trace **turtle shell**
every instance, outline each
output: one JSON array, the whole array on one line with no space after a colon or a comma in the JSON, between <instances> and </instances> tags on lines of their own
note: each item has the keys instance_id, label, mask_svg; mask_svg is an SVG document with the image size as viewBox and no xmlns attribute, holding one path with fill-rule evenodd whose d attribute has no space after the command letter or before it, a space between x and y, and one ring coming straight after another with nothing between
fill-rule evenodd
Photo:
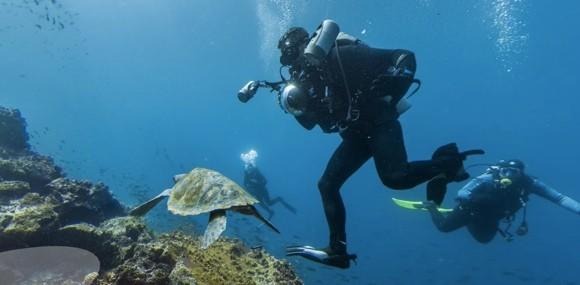
<instances>
[{"instance_id":1,"label":"turtle shell","mask_svg":"<svg viewBox=\"0 0 580 285\"><path fill-rule=\"evenodd\" d=\"M213 170L202 168L194 168L174 185L170 194L168 204L168 209L171 213L181 215L195 215L208 212L219 209L229 209L235 206L245 206L257 203L259 202L236 183L220 173Z\"/></svg>"}]
</instances>

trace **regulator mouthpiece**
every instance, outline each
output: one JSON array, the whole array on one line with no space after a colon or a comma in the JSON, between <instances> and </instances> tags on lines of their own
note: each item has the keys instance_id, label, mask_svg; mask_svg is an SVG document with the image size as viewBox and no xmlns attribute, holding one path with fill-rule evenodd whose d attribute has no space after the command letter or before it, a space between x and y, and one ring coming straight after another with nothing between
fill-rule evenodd
<instances>
[{"instance_id":1,"label":"regulator mouthpiece","mask_svg":"<svg viewBox=\"0 0 580 285\"><path fill-rule=\"evenodd\" d=\"M511 179L507 178L504 178L500 179L500 185L503 187L509 187L513 183Z\"/></svg>"}]
</instances>

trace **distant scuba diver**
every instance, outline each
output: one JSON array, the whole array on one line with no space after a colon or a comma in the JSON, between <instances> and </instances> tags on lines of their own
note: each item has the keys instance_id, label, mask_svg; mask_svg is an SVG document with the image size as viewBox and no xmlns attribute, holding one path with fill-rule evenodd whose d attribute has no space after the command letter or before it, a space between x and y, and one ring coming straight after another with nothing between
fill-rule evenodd
<instances>
[{"instance_id":1,"label":"distant scuba diver","mask_svg":"<svg viewBox=\"0 0 580 285\"><path fill-rule=\"evenodd\" d=\"M271 219L275 213L271 207L280 202L286 209L295 214L296 213L296 209L285 201L283 198L279 197L272 199L266 186L267 180L256 165L256 160L259 154L253 149L246 153L242 153L240 156L244 164L244 180L243 182L245 189L260 201L259 205L268 212L268 219Z\"/></svg>"},{"instance_id":2,"label":"distant scuba diver","mask_svg":"<svg viewBox=\"0 0 580 285\"><path fill-rule=\"evenodd\" d=\"M459 190L457 199L458 203L456 207L446 215L437 210L437 205L433 201L423 202L415 207L424 208L430 213L433 223L440 232L451 232L465 226L476 241L483 243L489 243L498 233L509 241L513 240L513 235L509 230L516 213L523 208L523 216L521 224L516 230L517 235L525 235L528 231L528 226L526 220L526 209L530 194L535 194L579 215L580 213L580 203L548 186L537 178L530 176L524 172L525 168L524 164L521 160L514 159L510 160L502 160L488 168L486 172L475 178ZM500 227L500 220L507 224L504 228Z\"/></svg>"},{"instance_id":3,"label":"distant scuba diver","mask_svg":"<svg viewBox=\"0 0 580 285\"><path fill-rule=\"evenodd\" d=\"M285 112L293 115L300 125L309 131L317 125L326 133L339 133L343 140L330 159L318 185L330 233L328 247L316 248L309 246L292 246L287 248L287 256L297 255L324 264L341 268L349 268L351 260L356 260L356 255L347 253L346 232L346 211L339 191L347 179L372 157L379 176L384 185L393 189L403 190L436 179L429 189L438 196L444 195L447 183L462 181L468 178L468 174L464 171L463 162L468 155L484 153L480 150L460 152L455 143L446 144L436 149L430 160L408 162L399 116L411 107L404 96L412 84L420 83L415 77L416 64L413 52L401 49L392 50L373 48L352 36L339 32L338 24L331 20L325 20L311 37L303 27L291 27L279 40L278 47L281 52L280 61L282 67L287 67L291 78L287 80L281 75L281 82L250 81L238 93L239 101L246 102L252 98L259 87L269 87L277 91L279 104ZM442 196L433 198L442 201Z\"/></svg>"}]
</instances>

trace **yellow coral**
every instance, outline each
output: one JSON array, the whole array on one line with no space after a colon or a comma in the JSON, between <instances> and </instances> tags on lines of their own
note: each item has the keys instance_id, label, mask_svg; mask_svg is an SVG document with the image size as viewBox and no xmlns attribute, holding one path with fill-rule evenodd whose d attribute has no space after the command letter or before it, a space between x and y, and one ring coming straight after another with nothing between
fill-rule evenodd
<instances>
[{"instance_id":1,"label":"yellow coral","mask_svg":"<svg viewBox=\"0 0 580 285\"><path fill-rule=\"evenodd\" d=\"M174 234L161 236L160 241L167 244L175 259L180 266L175 268L181 270L185 267L191 272L198 284L302 284L301 280L296 276L288 263L276 259L264 251L249 249L238 241L221 238L206 250L201 250L199 241L185 235L176 233Z\"/></svg>"}]
</instances>

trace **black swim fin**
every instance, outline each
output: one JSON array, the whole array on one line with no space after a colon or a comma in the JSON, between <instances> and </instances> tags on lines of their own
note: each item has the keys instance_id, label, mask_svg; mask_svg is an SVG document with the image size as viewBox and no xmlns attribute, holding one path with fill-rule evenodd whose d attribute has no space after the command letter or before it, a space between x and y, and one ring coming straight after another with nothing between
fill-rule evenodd
<instances>
[{"instance_id":1,"label":"black swim fin","mask_svg":"<svg viewBox=\"0 0 580 285\"><path fill-rule=\"evenodd\" d=\"M260 220L274 231L279 234L280 234L280 232L270 221L265 218L259 213L256 208L252 206L250 206L254 208L254 211L253 215Z\"/></svg>"},{"instance_id":2,"label":"black swim fin","mask_svg":"<svg viewBox=\"0 0 580 285\"><path fill-rule=\"evenodd\" d=\"M345 269L349 268L351 260L356 263L357 255L344 253L345 254L336 254L332 252L329 248L319 249L315 248L311 246L287 246L286 249L286 256L300 256L309 260L330 266Z\"/></svg>"},{"instance_id":3,"label":"black swim fin","mask_svg":"<svg viewBox=\"0 0 580 285\"><path fill-rule=\"evenodd\" d=\"M232 208L234 210L240 213L245 215L249 215L253 216L257 218L269 227L275 232L280 234L280 231L268 220L262 216L256 208L252 205L248 205L246 206L236 206Z\"/></svg>"}]
</instances>

